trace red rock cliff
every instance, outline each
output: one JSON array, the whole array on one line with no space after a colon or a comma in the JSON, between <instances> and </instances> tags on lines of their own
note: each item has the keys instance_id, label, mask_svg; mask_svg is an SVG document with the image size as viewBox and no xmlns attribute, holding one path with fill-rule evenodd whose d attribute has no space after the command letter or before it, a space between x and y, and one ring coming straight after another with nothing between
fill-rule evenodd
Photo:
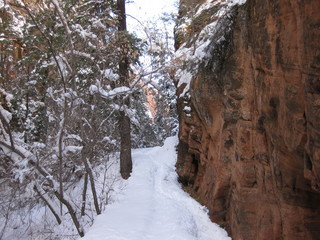
<instances>
[{"instance_id":1,"label":"red rock cliff","mask_svg":"<svg viewBox=\"0 0 320 240\"><path fill-rule=\"evenodd\" d=\"M180 126L177 169L180 181L195 198L208 207L211 219L226 228L234 240L282 239L286 240L305 239L320 239L320 0L249 0L238 5L228 1L189 1L185 0L180 3L180 18L176 29L177 67L176 75Z\"/></svg>"}]
</instances>

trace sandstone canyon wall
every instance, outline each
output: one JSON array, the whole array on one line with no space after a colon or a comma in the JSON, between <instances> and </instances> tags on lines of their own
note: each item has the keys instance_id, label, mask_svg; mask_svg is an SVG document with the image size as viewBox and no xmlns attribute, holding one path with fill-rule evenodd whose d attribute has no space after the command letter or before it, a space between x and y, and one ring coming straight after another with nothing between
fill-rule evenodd
<instances>
[{"instance_id":1,"label":"sandstone canyon wall","mask_svg":"<svg viewBox=\"0 0 320 240\"><path fill-rule=\"evenodd\" d=\"M305 239L320 239L320 0L249 0L245 1L201 0L180 0L180 14L175 34L177 51L175 62L180 127L177 168L179 179L187 191L200 202L208 207L211 219L225 228L234 240L282 239L286 240Z\"/></svg>"}]
</instances>

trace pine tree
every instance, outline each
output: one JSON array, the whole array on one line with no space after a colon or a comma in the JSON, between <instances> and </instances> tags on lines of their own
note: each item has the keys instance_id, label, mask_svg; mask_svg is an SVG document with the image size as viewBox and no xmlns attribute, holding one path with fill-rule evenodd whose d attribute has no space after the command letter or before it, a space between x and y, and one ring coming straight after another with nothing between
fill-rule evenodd
<instances>
[{"instance_id":1,"label":"pine tree","mask_svg":"<svg viewBox=\"0 0 320 240\"><path fill-rule=\"evenodd\" d=\"M69 182L84 174L88 175L94 199L94 205L98 215L102 211L95 190L95 181L92 171L92 165L96 165L110 150L115 150L111 139L115 137L116 121L112 97L104 97L99 92L111 90L111 86L115 80L113 72L117 72L118 62L116 56L120 55L115 47L117 43L117 20L112 16L113 6L112 1L89 0L85 1L63 1L49 0L44 7L41 2L30 5L27 1L15 3L22 13L26 21L23 35L19 37L25 49L25 53L16 65L16 74L11 82L5 81L13 95L10 110L13 114L11 125L17 133L11 140L7 138L0 146L6 153L8 149L16 153L17 159L9 158L17 169L11 172L20 172L19 168L26 168L19 165L21 159L27 158L24 152L28 153L29 164L24 173L31 181L27 182L46 203L43 193L55 196L61 204L60 216L63 210L62 205L66 207L80 236L83 235L76 206L67 200L65 193ZM58 191L54 186L60 186ZM14 86L23 86L18 89ZM25 149L22 153L19 149ZM109 140L105 141L107 135ZM52 213L56 216L56 211Z\"/></svg>"},{"instance_id":2,"label":"pine tree","mask_svg":"<svg viewBox=\"0 0 320 240\"><path fill-rule=\"evenodd\" d=\"M165 51L161 51L165 43L157 42L158 35L154 35L148 54L153 56L151 69L139 64L139 58L143 51L147 51L146 43L126 31L125 0L63 0L47 0L30 2L29 0L8 0L0 11L1 17L0 28L1 32L0 41L1 52L0 101L0 149L1 155L0 176L9 180L7 186L11 187L10 194L17 208L35 204L39 199L48 206L58 224L66 220L62 215L68 214L80 236L84 234L81 224L83 215L86 217L88 205L86 199L90 189L93 197L93 204L96 214L100 214L104 206L95 186L97 180L92 170L112 152L120 152L121 175L126 180L132 172L131 145L138 147L151 146L161 141L160 137L169 135L157 133L168 130L161 116L170 116L170 108L162 106L171 104L164 97L172 93L172 89L162 84L168 75L163 58L167 56ZM159 104L155 119L147 114L146 99L146 90L153 81L158 81L157 88ZM84 179L81 201L67 199L72 183ZM51 198L60 203L60 210L56 210L50 202ZM156 128L153 121L161 122L161 127ZM33 194L22 192L26 189L33 189ZM18 19L20 26L16 28Z\"/></svg>"}]
</instances>

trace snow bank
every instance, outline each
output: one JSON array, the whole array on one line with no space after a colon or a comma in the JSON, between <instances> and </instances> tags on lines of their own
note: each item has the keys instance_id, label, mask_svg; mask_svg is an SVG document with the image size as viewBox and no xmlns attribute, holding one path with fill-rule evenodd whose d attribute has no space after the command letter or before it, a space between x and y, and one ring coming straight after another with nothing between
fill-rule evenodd
<instances>
[{"instance_id":1,"label":"snow bank","mask_svg":"<svg viewBox=\"0 0 320 240\"><path fill-rule=\"evenodd\" d=\"M98 217L92 227L81 240L173 240L230 240L226 232L217 225L211 222L207 214L207 209L198 203L182 190L180 185L177 180L177 175L175 170L177 137L171 137L166 140L163 147L140 149L133 151L133 172L122 195L117 202L108 206L103 214Z\"/></svg>"}]
</instances>

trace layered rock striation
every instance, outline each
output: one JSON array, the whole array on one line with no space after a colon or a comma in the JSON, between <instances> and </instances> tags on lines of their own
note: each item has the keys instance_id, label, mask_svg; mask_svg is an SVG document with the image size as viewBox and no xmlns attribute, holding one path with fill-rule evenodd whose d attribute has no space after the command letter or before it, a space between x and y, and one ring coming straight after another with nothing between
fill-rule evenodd
<instances>
[{"instance_id":1,"label":"layered rock striation","mask_svg":"<svg viewBox=\"0 0 320 240\"><path fill-rule=\"evenodd\" d=\"M180 125L177 168L179 179L192 196L208 207L211 219L226 228L234 240L282 239L286 240L305 239L320 239L320 1L304 0L249 0L245 1L201 0L196 1L180 0L180 14L175 34L177 51L175 62L179 115Z\"/></svg>"}]
</instances>

